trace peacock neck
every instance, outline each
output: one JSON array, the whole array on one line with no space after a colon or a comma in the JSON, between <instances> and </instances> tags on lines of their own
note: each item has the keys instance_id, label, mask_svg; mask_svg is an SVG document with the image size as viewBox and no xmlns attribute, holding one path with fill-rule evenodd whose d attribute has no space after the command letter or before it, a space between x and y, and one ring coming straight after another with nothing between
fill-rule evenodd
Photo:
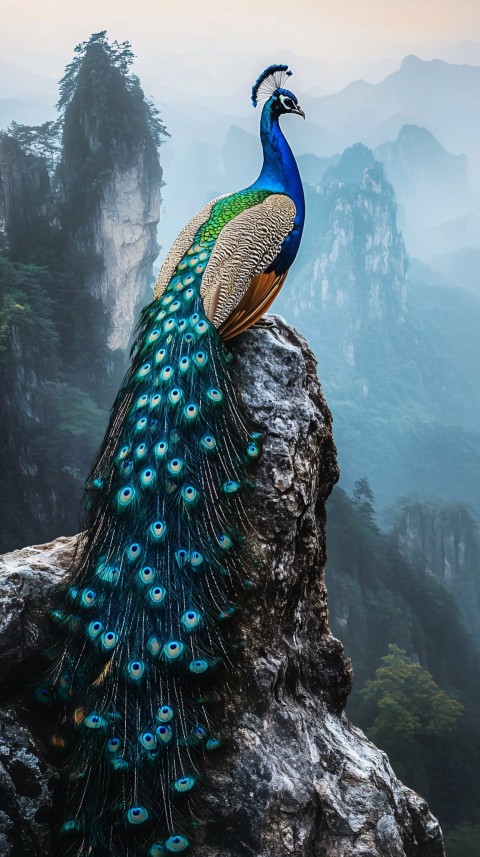
<instances>
[{"instance_id":1,"label":"peacock neck","mask_svg":"<svg viewBox=\"0 0 480 857\"><path fill-rule=\"evenodd\" d=\"M304 208L304 198L302 185L297 164L291 149L280 127L277 117L272 115L270 105L266 104L261 115L260 134L263 150L263 165L260 174L253 187L271 190L288 194L293 200L297 208L297 215L303 216Z\"/></svg>"}]
</instances>

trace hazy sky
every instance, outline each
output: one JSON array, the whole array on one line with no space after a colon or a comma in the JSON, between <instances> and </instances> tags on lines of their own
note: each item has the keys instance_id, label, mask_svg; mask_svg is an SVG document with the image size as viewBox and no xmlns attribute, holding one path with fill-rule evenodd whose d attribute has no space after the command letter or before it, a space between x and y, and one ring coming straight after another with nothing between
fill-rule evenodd
<instances>
[{"instance_id":1,"label":"hazy sky","mask_svg":"<svg viewBox=\"0 0 480 857\"><path fill-rule=\"evenodd\" d=\"M51 92L76 44L100 29L107 29L110 38L130 40L138 57L136 70L148 88L174 90L174 79L182 92L188 89L195 93L209 88L219 93L225 90L225 80L250 78L259 71L259 66L297 54L344 67L328 71L320 66L314 80L305 81L303 85L331 89L344 84L351 73L377 79L391 68L380 64L386 59L397 59L406 53L415 52L427 58L449 52L449 45L465 40L480 41L480 4L476 0L331 0L327 3L311 0L170 0L43 0L39 2L0 0L0 97L44 97ZM460 62L463 58L461 49L456 49Z\"/></svg>"}]
</instances>

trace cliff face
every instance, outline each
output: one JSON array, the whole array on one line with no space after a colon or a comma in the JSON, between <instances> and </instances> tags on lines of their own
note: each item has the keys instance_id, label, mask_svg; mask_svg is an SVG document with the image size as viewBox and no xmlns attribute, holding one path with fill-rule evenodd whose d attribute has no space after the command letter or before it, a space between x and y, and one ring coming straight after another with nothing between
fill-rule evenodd
<instances>
[{"instance_id":1,"label":"cliff face","mask_svg":"<svg viewBox=\"0 0 480 857\"><path fill-rule=\"evenodd\" d=\"M474 639L480 645L480 548L477 526L468 507L460 504L451 504L411 502L402 504L396 515L395 531L400 549L409 561L416 563L425 573L438 579L452 593L466 626Z\"/></svg>"},{"instance_id":2,"label":"cliff face","mask_svg":"<svg viewBox=\"0 0 480 857\"><path fill-rule=\"evenodd\" d=\"M87 274L86 287L91 294L100 299L108 316L107 346L112 350L127 350L136 323L139 307L148 301L148 289L152 265L158 255L157 232L161 199L160 193L161 175L156 158L152 163L151 155L140 148L133 155L130 165L122 166L117 162L103 190L102 200L86 230L91 233L85 241L95 255L103 260L103 269Z\"/></svg>"},{"instance_id":3,"label":"cliff face","mask_svg":"<svg viewBox=\"0 0 480 857\"><path fill-rule=\"evenodd\" d=\"M143 93L119 68L105 44L94 42L87 47L77 74L74 91L65 108L62 157L58 172L64 198L62 222L73 254L84 260L82 268L82 289L100 301L106 320L107 347L111 350L127 349L137 318L137 310L147 302L150 269L159 251L156 236L161 200L162 172L155 143L149 126L148 111Z\"/></svg>"},{"instance_id":4,"label":"cliff face","mask_svg":"<svg viewBox=\"0 0 480 857\"><path fill-rule=\"evenodd\" d=\"M259 565L255 591L243 623L245 648L227 706L225 754L213 762L208 771L206 797L214 823L202 830L201 852L208 857L315 857L444 857L441 833L425 802L397 780L385 756L346 720L343 710L351 687L351 668L340 643L329 632L325 580L325 502L338 474L329 413L317 379L315 359L302 338L277 317L270 317L268 328L251 330L234 345L240 365L248 366L243 391L249 414L267 433L256 482L257 504L251 527L258 535ZM46 821L52 793L39 789L52 769L38 734L49 735L37 715L34 729L29 712L19 700L19 686L51 635L47 612L54 601L54 589L71 555L74 539L59 539L53 543L3 556L1 570L0 658L3 663L4 722L10 727L0 751L4 766L3 781L9 784L4 790L4 857L21 853L45 857ZM35 812L35 822L24 810L24 797L31 789L30 809ZM25 740L30 750L17 765Z\"/></svg>"},{"instance_id":5,"label":"cliff face","mask_svg":"<svg viewBox=\"0 0 480 857\"><path fill-rule=\"evenodd\" d=\"M148 105L137 80L128 76L114 51L105 42L92 44L73 63L75 74L70 78L69 103L65 109L60 161L50 182L45 160L28 153L25 133L23 149L16 138L0 133L0 383L1 387L0 414L3 432L0 460L5 489L0 499L0 550L78 529L78 510L87 473L102 436L109 410L127 360L127 349L141 306L149 300L151 268L158 251L156 232L160 212L162 175L157 148L161 127L152 106Z\"/></svg>"},{"instance_id":6,"label":"cliff face","mask_svg":"<svg viewBox=\"0 0 480 857\"><path fill-rule=\"evenodd\" d=\"M52 215L53 202L49 176L44 159L24 152L18 142L6 133L0 132L0 235L3 239L0 244L0 252L9 252L13 258L26 259L25 248L22 244L21 237L30 230L35 230L41 222L48 222Z\"/></svg>"},{"instance_id":7,"label":"cliff face","mask_svg":"<svg viewBox=\"0 0 480 857\"><path fill-rule=\"evenodd\" d=\"M307 233L307 247L303 247L301 258L316 259L311 276L303 279L303 288L295 290L294 300L290 301L292 312L298 317L308 310L318 311L320 302L322 315L336 315L336 330L343 326L350 360L354 360L354 354L359 331L370 325L385 321L401 322L405 312L405 280L407 264L405 247L397 226L393 189L385 178L381 164L375 161L370 150L359 144L345 151L338 163L328 168L314 192L310 191L309 205L310 227Z\"/></svg>"}]
</instances>

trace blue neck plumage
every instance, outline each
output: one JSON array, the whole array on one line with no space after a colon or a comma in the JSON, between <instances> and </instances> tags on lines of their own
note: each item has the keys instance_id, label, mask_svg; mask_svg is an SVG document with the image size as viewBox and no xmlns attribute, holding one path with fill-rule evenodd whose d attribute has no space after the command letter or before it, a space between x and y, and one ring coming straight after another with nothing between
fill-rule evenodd
<instances>
[{"instance_id":1,"label":"blue neck plumage","mask_svg":"<svg viewBox=\"0 0 480 857\"><path fill-rule=\"evenodd\" d=\"M293 199L297 209L298 225L303 224L305 206L303 189L298 168L292 151L279 125L278 118L272 114L271 99L265 103L261 116L260 133L264 158L262 169L258 178L252 187L272 190L281 193L285 193Z\"/></svg>"}]
</instances>

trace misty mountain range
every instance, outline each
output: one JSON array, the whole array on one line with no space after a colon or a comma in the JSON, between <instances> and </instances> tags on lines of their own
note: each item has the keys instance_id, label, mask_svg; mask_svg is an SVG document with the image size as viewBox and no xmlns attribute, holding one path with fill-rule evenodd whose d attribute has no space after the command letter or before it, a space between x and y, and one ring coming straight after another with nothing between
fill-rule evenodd
<instances>
[{"instance_id":1,"label":"misty mountain range","mask_svg":"<svg viewBox=\"0 0 480 857\"><path fill-rule=\"evenodd\" d=\"M476 331L480 320L478 265L480 254L479 134L480 130L480 67L407 56L398 68L375 84L357 80L335 93L321 94L322 86L311 85L302 99L308 122L285 121L285 131L294 149L308 193L307 221L301 254L274 309L283 313L307 335L320 360L320 375L333 411L345 485L366 473L371 477L380 508L384 508L402 493L423 493L480 504L476 458L480 401L476 381L478 351ZM159 236L161 259L185 221L209 198L249 184L258 173L261 163L257 111L230 116L223 101L206 105L201 99L163 103L161 94L156 99L172 136L161 151L165 180ZM17 101L0 100L0 123L45 121L50 115L37 104ZM362 205L370 212L363 223ZM372 271L378 268L382 275L375 280Z\"/></svg>"}]
</instances>

